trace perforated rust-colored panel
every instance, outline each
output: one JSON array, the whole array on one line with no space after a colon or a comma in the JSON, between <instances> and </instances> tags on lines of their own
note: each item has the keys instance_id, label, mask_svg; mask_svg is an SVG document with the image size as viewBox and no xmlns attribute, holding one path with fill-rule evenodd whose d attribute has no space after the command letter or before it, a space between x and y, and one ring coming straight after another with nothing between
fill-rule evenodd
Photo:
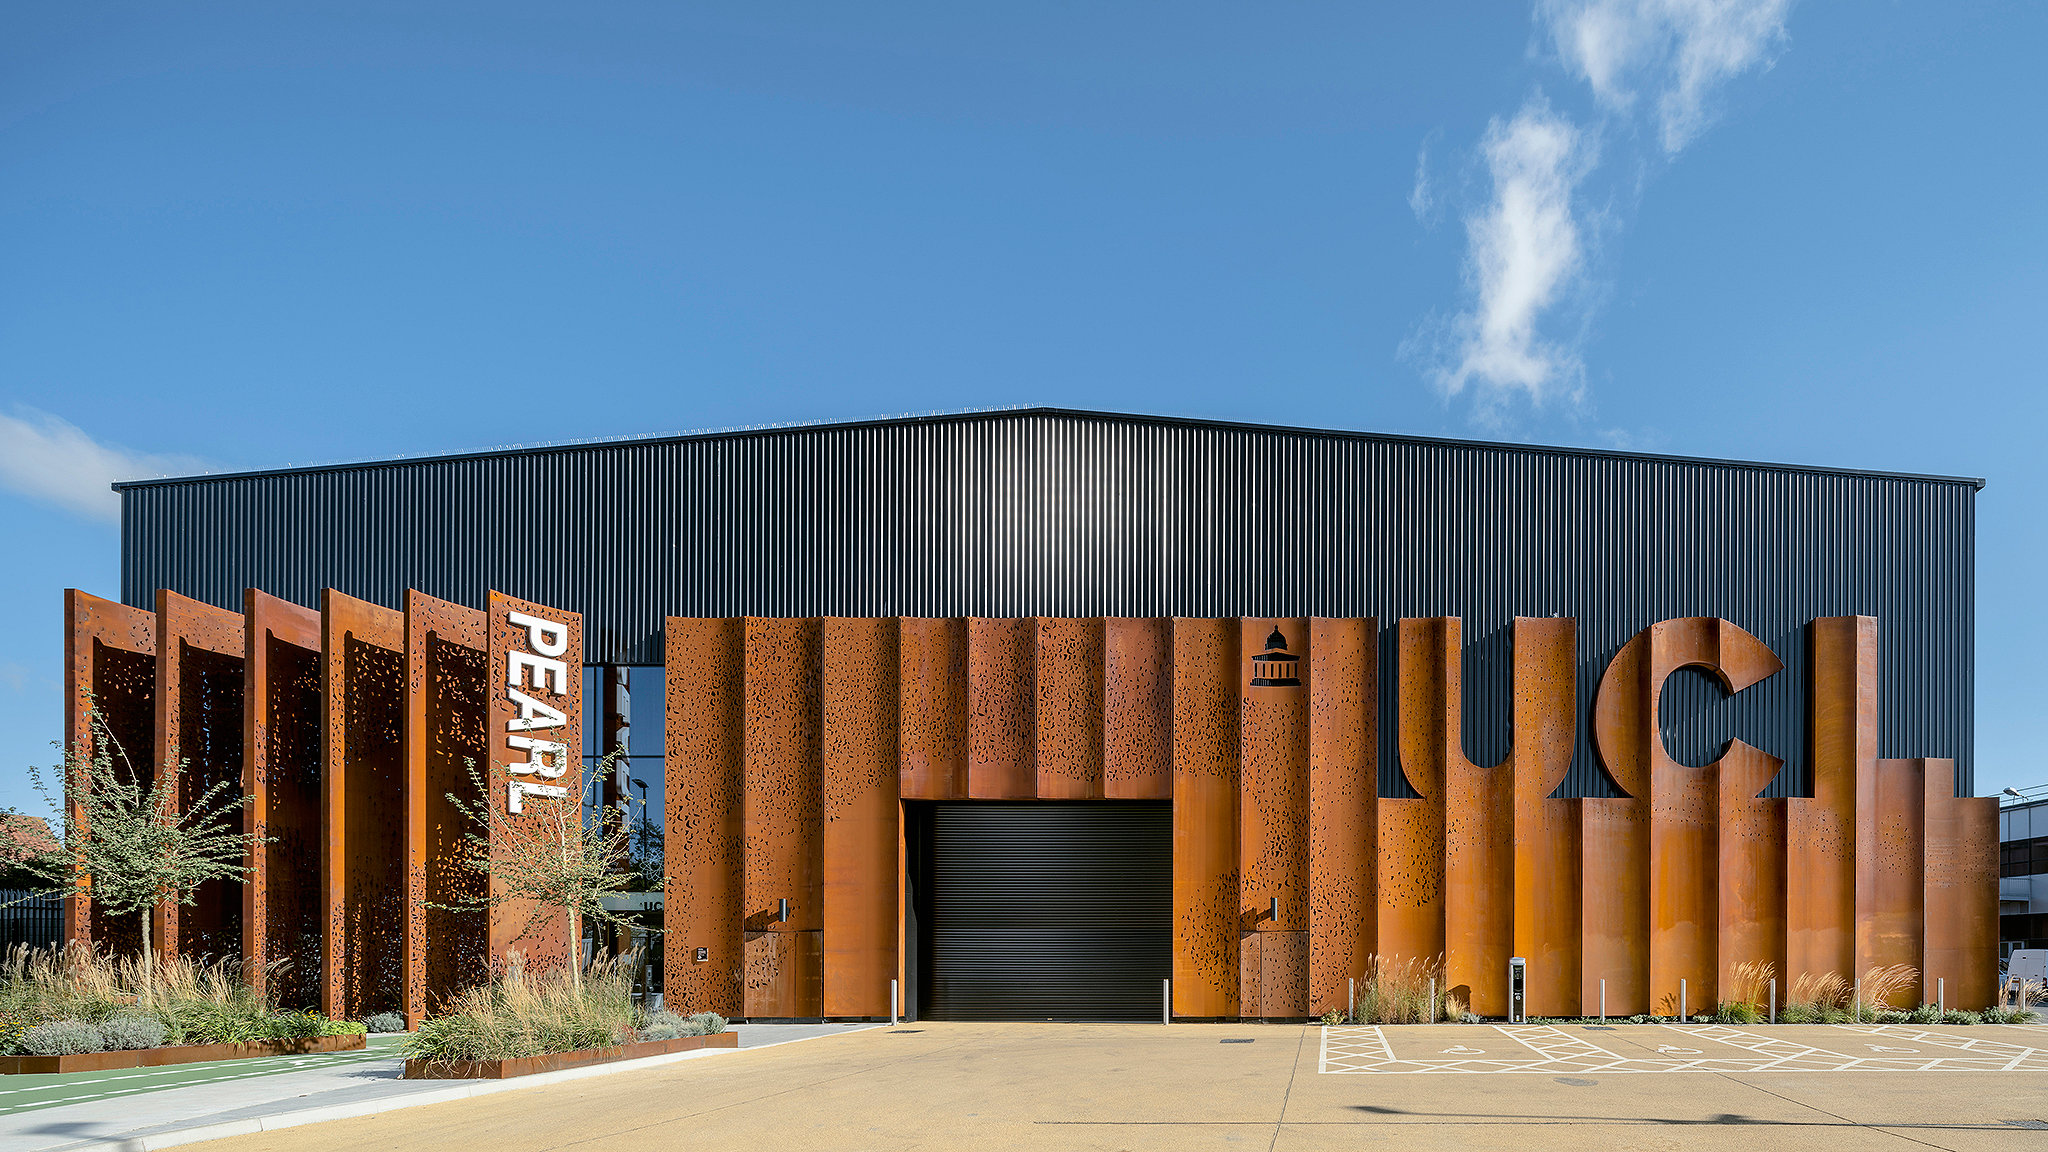
<instances>
[{"instance_id":1,"label":"perforated rust-colored panel","mask_svg":"<svg viewBox=\"0 0 2048 1152\"><path fill-rule=\"evenodd\" d=\"M889 1009L889 983L897 971L898 856L899 830L897 723L897 621L889 619L827 619L822 622L823 700L823 1014L827 1016L885 1016Z\"/></svg>"},{"instance_id":2,"label":"perforated rust-colored panel","mask_svg":"<svg viewBox=\"0 0 2048 1152\"><path fill-rule=\"evenodd\" d=\"M963 798L967 793L967 632L965 619L903 618L899 623L900 787L902 798L936 800Z\"/></svg>"},{"instance_id":3,"label":"perforated rust-colored panel","mask_svg":"<svg viewBox=\"0 0 2048 1152\"><path fill-rule=\"evenodd\" d=\"M822 928L822 871L819 620L749 618L745 622L745 915L748 932L745 1013L749 1018L813 1017L822 1014L816 933ZM809 942L757 939L762 932L771 937L805 935ZM790 900L790 918L778 920L779 900Z\"/></svg>"},{"instance_id":4,"label":"perforated rust-colored panel","mask_svg":"<svg viewBox=\"0 0 2048 1152\"><path fill-rule=\"evenodd\" d=\"M490 763L486 801L543 844L547 826L557 808L571 829L581 829L583 788L581 703L583 655L581 615L490 591L486 604L487 688L485 745ZM494 964L514 949L522 953L532 971L563 965L580 954L580 940L573 940L568 918L557 911L519 900L493 906L489 918L489 957ZM509 692L517 689L561 713L561 725L515 732L509 726L519 711ZM566 743L566 756L553 768L513 771L533 758L533 751L510 743L515 736ZM518 816L508 813L510 789L515 781L563 790L563 796L525 795ZM495 832L491 852L500 863L513 859L518 852ZM513 613L547 622L561 632L511 621ZM491 879L492 896L503 894L502 881ZM559 650L550 655L539 641Z\"/></svg>"},{"instance_id":5,"label":"perforated rust-colored panel","mask_svg":"<svg viewBox=\"0 0 2048 1152\"><path fill-rule=\"evenodd\" d=\"M1036 728L1036 796L1041 799L1096 799L1104 796L1104 628L1101 619L1042 618L1035 620L1037 643L1034 665Z\"/></svg>"},{"instance_id":6,"label":"perforated rust-colored panel","mask_svg":"<svg viewBox=\"0 0 2048 1152\"><path fill-rule=\"evenodd\" d=\"M1366 975L1368 958L1376 949L1377 909L1377 621L1370 619L1319 619L1311 619L1309 646L1316 662L1309 683L1308 791L1308 920L1309 1014L1317 1015L1347 1005L1350 979Z\"/></svg>"},{"instance_id":7,"label":"perforated rust-colored panel","mask_svg":"<svg viewBox=\"0 0 2048 1152\"><path fill-rule=\"evenodd\" d=\"M1791 798L1788 807L1787 981L1805 974L1836 973L1850 978L1855 960L1858 780L1873 776L1877 757L1879 674L1876 619L1852 616L1816 619L1810 627L1810 718L1812 798Z\"/></svg>"},{"instance_id":8,"label":"perforated rust-colored panel","mask_svg":"<svg viewBox=\"0 0 2048 1152\"><path fill-rule=\"evenodd\" d=\"M665 855L668 879L664 933L666 1002L678 1012L714 1011L727 1016L743 1016L744 954L742 936L744 817L744 623L736 619L669 618L666 623ZM707 949L707 959L696 960L697 948Z\"/></svg>"},{"instance_id":9,"label":"perforated rust-colored panel","mask_svg":"<svg viewBox=\"0 0 2048 1152\"><path fill-rule=\"evenodd\" d=\"M968 795L975 799L1030 799L1036 797L1036 710L1034 701L1036 622L1030 618L1006 619L968 619Z\"/></svg>"},{"instance_id":10,"label":"perforated rust-colored panel","mask_svg":"<svg viewBox=\"0 0 2048 1152\"><path fill-rule=\"evenodd\" d=\"M167 786L180 810L212 792L215 804L236 799L243 785L244 628L242 615L167 591L157 593L158 613L155 760L159 774L172 770ZM206 962L223 960L240 967L242 883L218 878L199 884L188 907L166 902L158 908L155 937L158 949L164 956L185 954Z\"/></svg>"},{"instance_id":11,"label":"perforated rust-colored panel","mask_svg":"<svg viewBox=\"0 0 2048 1152\"><path fill-rule=\"evenodd\" d=\"M1859 977L1878 966L1906 965L1918 971L1924 958L1925 891L1926 761L1915 759L1878 759L1874 785L1869 794L1874 816L1868 823L1869 835L1859 835L1858 926ZM1917 981L1901 991L1892 1006L1909 1008L1928 1002Z\"/></svg>"},{"instance_id":12,"label":"perforated rust-colored panel","mask_svg":"<svg viewBox=\"0 0 2048 1152\"><path fill-rule=\"evenodd\" d=\"M1992 1005L1997 997L1998 925L1998 819L1996 798L1959 798L1955 796L1954 761L1930 758L1922 761L1925 785L1925 921L1923 979L1925 989L1936 989L1938 980L1946 980L1946 1006L1975 1011Z\"/></svg>"},{"instance_id":13,"label":"perforated rust-colored panel","mask_svg":"<svg viewBox=\"0 0 2048 1152\"><path fill-rule=\"evenodd\" d=\"M483 804L469 766L481 773L487 754L488 644L485 613L409 590L405 599L407 678L405 734L406 762L406 1015L410 1025L441 1009L464 987L478 981L488 969L488 915L447 910L476 903L484 894L484 878L466 864L470 828L448 794L453 793Z\"/></svg>"},{"instance_id":14,"label":"perforated rust-colored panel","mask_svg":"<svg viewBox=\"0 0 2048 1152\"><path fill-rule=\"evenodd\" d=\"M1740 744L1720 760L1718 787L1718 976L1725 987L1738 964L1768 962L1780 976L1781 997L1790 987L1784 983L1786 927L1786 801L1782 798L1759 798L1758 794L1776 777L1782 764L1777 758Z\"/></svg>"},{"instance_id":15,"label":"perforated rust-colored panel","mask_svg":"<svg viewBox=\"0 0 2048 1152\"><path fill-rule=\"evenodd\" d=\"M1103 690L1104 796L1114 799L1171 799L1173 792L1172 749L1173 671L1171 620L1148 618L1111 618L1103 620Z\"/></svg>"},{"instance_id":16,"label":"perforated rust-colored panel","mask_svg":"<svg viewBox=\"0 0 2048 1152\"><path fill-rule=\"evenodd\" d=\"M318 1004L323 916L320 884L322 707L320 614L250 588L245 593L246 636L243 720L245 778L251 801L244 810L244 829L258 838L249 881L244 887L242 916L244 972L253 987L290 1011ZM267 966L273 956L290 961L273 973Z\"/></svg>"},{"instance_id":17,"label":"perforated rust-colored panel","mask_svg":"<svg viewBox=\"0 0 2048 1152\"><path fill-rule=\"evenodd\" d=\"M321 1009L337 1019L360 1019L370 1013L401 1009L403 993L403 799L404 625L401 613L328 589L323 592L323 695L327 706L323 763L323 882L326 920Z\"/></svg>"},{"instance_id":18,"label":"perforated rust-colored panel","mask_svg":"<svg viewBox=\"0 0 2048 1152\"><path fill-rule=\"evenodd\" d=\"M70 589L65 592L65 747L69 751L91 756L92 731L87 717L96 709L115 747L109 752L117 771L155 775L150 758L154 751L157 614ZM65 900L65 940L91 944L125 956L140 952L141 931L137 916L110 919L87 899ZM82 828L84 816L79 796L67 781L67 817Z\"/></svg>"},{"instance_id":19,"label":"perforated rust-colored panel","mask_svg":"<svg viewBox=\"0 0 2048 1152\"><path fill-rule=\"evenodd\" d=\"M1725 767L1747 780L1774 775L1777 761L1738 740L1731 741L1722 759L1698 769L1679 764L1666 753L1659 733L1657 703L1664 682L1678 667L1696 667L1713 675L1733 694L1775 673L1783 666L1762 642L1724 619L1697 617L1668 620L1649 627L1628 645L1604 678L1596 701L1595 742L1614 777L1641 787L1646 780L1649 809L1649 1000L1653 1011L1675 1010L1684 979L1688 1001L1704 1005L1716 1002L1720 969L1719 774Z\"/></svg>"},{"instance_id":20,"label":"perforated rust-colored panel","mask_svg":"<svg viewBox=\"0 0 2048 1152\"><path fill-rule=\"evenodd\" d=\"M1446 712L1440 655L1446 643L1444 619L1397 621L1397 747L1402 773L1420 799L1383 797L1379 801L1379 952L1391 958L1433 961L1445 952L1444 905L1445 810L1443 759L1448 740L1456 738L1456 729L1445 730Z\"/></svg>"},{"instance_id":21,"label":"perforated rust-colored panel","mask_svg":"<svg viewBox=\"0 0 2048 1152\"><path fill-rule=\"evenodd\" d=\"M1530 1017L1580 1014L1581 970L1579 801L1550 798L1568 775L1576 739L1576 621L1563 618L1516 618L1513 628L1513 735L1509 761L1512 774L1512 951L1528 961L1525 1010Z\"/></svg>"},{"instance_id":22,"label":"perforated rust-colored panel","mask_svg":"<svg viewBox=\"0 0 2048 1152\"><path fill-rule=\"evenodd\" d=\"M1308 647L1309 631L1306 619L1246 619L1239 621L1239 718L1241 738L1239 818L1240 891L1239 910L1244 931L1287 936L1289 943L1262 942L1257 959L1244 970L1240 983L1241 1013L1264 1018L1291 1018L1308 1015L1306 932L1308 927L1308 783L1309 691L1315 655ZM1258 655L1283 650L1296 660L1291 675L1260 675L1256 673L1286 668L1285 663L1260 661ZM1292 960L1276 963L1271 957L1284 953ZM1271 915L1273 899L1279 900L1278 918ZM1260 679L1295 683L1254 683Z\"/></svg>"},{"instance_id":23,"label":"perforated rust-colored panel","mask_svg":"<svg viewBox=\"0 0 2048 1152\"><path fill-rule=\"evenodd\" d=\"M1234 620L1173 620L1174 785L1173 942L1172 1012L1179 1017L1236 1017L1239 1013L1239 868L1237 833L1240 746L1237 707L1239 698L1238 625Z\"/></svg>"}]
</instances>

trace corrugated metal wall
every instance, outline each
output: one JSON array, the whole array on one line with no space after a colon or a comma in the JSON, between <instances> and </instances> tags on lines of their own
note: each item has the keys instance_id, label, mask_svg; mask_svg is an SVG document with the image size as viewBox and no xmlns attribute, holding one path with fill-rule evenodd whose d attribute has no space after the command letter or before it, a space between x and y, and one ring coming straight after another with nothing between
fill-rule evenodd
<instances>
[{"instance_id":1,"label":"corrugated metal wall","mask_svg":"<svg viewBox=\"0 0 2048 1152\"><path fill-rule=\"evenodd\" d=\"M230 607L250 585L311 606L323 585L394 607L406 587L476 605L489 589L584 612L590 661L660 664L664 616L799 615L1464 616L1468 643L1465 742L1474 761L1493 764L1507 748L1507 625L1514 615L1578 617L1582 720L1607 659L1637 630L1664 617L1722 615L1762 638L1786 663L1786 671L1730 701L1702 676L1680 673L1663 708L1673 752L1701 764L1734 735L1788 760L1778 790L1805 791L1806 623L1818 615L1875 614L1883 623L1883 755L1953 756L1972 779L1974 482L1030 410L771 430L132 485L124 489L123 599L147 605L158 586ZM1583 727L1568 795L1607 792ZM1391 696L1383 701L1383 791L1405 792L1393 770Z\"/></svg>"}]
</instances>

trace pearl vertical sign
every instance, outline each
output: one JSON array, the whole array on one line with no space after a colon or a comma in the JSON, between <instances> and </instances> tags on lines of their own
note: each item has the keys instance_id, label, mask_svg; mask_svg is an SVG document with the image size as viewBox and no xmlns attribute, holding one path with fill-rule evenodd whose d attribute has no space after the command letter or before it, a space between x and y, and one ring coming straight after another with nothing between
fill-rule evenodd
<instances>
[{"instance_id":1,"label":"pearl vertical sign","mask_svg":"<svg viewBox=\"0 0 2048 1152\"><path fill-rule=\"evenodd\" d=\"M551 820L557 812L581 827L582 641L580 616L492 591L488 596L490 713L488 723L489 773L487 802L516 825ZM516 947L537 967L556 962L572 954L561 928L528 927L533 909L522 903L509 903L491 910L490 951L494 960ZM503 859L511 845L492 844L493 854Z\"/></svg>"}]
</instances>

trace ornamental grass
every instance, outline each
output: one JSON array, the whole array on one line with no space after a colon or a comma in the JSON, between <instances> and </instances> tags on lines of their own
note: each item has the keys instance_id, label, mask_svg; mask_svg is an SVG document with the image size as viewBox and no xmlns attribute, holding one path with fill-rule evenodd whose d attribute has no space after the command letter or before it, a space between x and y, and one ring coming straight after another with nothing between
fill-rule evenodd
<instances>
[{"instance_id":1,"label":"ornamental grass","mask_svg":"<svg viewBox=\"0 0 2048 1152\"><path fill-rule=\"evenodd\" d=\"M1425 960L1374 954L1368 957L1365 975L1358 980L1352 1022L1371 1024L1422 1023L1462 1018L1465 1006L1462 1002L1456 1002L1445 986L1442 957ZM1432 983L1435 989L1435 1000L1431 998Z\"/></svg>"},{"instance_id":2,"label":"ornamental grass","mask_svg":"<svg viewBox=\"0 0 2048 1152\"><path fill-rule=\"evenodd\" d=\"M579 987L575 972L564 965L530 973L522 955L511 953L498 976L457 996L444 1015L425 1021L407 1043L408 1057L438 1062L503 1060L615 1046L633 1038L632 955L600 959L583 972Z\"/></svg>"}]
</instances>

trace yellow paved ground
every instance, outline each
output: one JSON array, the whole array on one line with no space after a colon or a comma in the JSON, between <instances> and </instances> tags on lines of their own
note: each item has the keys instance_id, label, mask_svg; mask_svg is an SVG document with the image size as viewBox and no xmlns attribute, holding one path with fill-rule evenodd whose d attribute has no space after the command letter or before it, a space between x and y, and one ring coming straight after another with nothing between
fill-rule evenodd
<instances>
[{"instance_id":1,"label":"yellow paved ground","mask_svg":"<svg viewBox=\"0 0 2048 1152\"><path fill-rule=\"evenodd\" d=\"M677 1148L826 1149L1538 1149L1979 1149L2048 1149L2048 1075L2028 1052L2048 1048L2048 1029L2004 1027L1892 1030L1791 1027L1707 1036L1651 1026L1532 1033L1482 1026L1389 1027L1388 1060L1361 1058L1364 1038L1313 1026L919 1024L740 1052L653 1069L216 1142L202 1147L228 1152L382 1149L619 1152ZM1917 1070L1862 1070L1864 1060L1914 1062ZM1472 1071L1450 1070L1454 1061L1477 1061ZM1718 1066L1664 1069L1704 1059Z\"/></svg>"}]
</instances>

